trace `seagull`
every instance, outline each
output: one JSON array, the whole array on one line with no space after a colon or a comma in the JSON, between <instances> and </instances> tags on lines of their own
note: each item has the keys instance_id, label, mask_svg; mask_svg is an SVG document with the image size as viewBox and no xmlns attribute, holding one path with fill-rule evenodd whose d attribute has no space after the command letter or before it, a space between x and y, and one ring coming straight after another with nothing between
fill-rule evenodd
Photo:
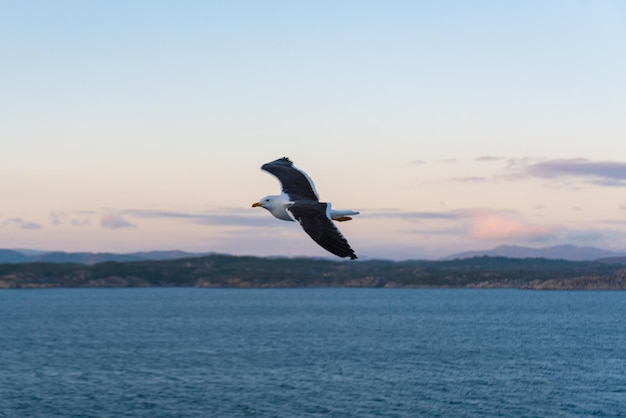
<instances>
[{"instance_id":1,"label":"seagull","mask_svg":"<svg viewBox=\"0 0 626 418\"><path fill-rule=\"evenodd\" d=\"M341 222L352 220L351 216L358 215L358 211L331 209L331 202L321 202L311 178L304 172L295 167L289 158L284 157L262 165L261 169L275 176L281 182L282 190L281 195L269 195L252 204L252 207L261 207L267 210L276 218L286 221L298 221L306 233L318 244L331 253L343 258L358 259L355 253L332 220Z\"/></svg>"}]
</instances>

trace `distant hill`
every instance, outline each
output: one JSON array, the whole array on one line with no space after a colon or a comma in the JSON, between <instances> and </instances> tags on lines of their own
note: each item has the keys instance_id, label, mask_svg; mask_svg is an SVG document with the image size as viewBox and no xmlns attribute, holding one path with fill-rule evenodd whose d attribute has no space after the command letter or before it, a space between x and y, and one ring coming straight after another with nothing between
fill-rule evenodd
<instances>
[{"instance_id":1,"label":"distant hill","mask_svg":"<svg viewBox=\"0 0 626 418\"><path fill-rule=\"evenodd\" d=\"M14 250L4 249L0 249L0 263L15 263L28 262L28 257L24 254L20 252Z\"/></svg>"},{"instance_id":2,"label":"distant hill","mask_svg":"<svg viewBox=\"0 0 626 418\"><path fill-rule=\"evenodd\" d=\"M139 252L123 254L113 253L71 252L63 252L59 251L51 252L42 252L26 250L22 250L0 249L0 264L5 263L70 263L90 265L109 261L122 262L152 260L167 260L198 257L204 256L211 253L194 253L175 250L171 251L161 251Z\"/></svg>"},{"instance_id":3,"label":"distant hill","mask_svg":"<svg viewBox=\"0 0 626 418\"><path fill-rule=\"evenodd\" d=\"M558 259L576 261L591 261L606 258L621 257L626 256L626 254L611 251L593 247L580 247L573 245L562 245L540 248L535 248L511 245L502 245L490 250L471 251L454 254L444 259L447 260L460 259L486 256L495 257L522 258L535 258Z\"/></svg>"}]
</instances>

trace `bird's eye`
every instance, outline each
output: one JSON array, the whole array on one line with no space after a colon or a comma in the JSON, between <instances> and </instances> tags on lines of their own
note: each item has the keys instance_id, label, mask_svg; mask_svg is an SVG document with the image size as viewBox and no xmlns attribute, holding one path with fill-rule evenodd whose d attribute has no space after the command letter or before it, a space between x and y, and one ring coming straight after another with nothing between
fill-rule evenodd
<instances>
[{"instance_id":1,"label":"bird's eye","mask_svg":"<svg viewBox=\"0 0 626 418\"><path fill-rule=\"evenodd\" d=\"M269 202L269 199L265 199L266 202Z\"/></svg>"}]
</instances>

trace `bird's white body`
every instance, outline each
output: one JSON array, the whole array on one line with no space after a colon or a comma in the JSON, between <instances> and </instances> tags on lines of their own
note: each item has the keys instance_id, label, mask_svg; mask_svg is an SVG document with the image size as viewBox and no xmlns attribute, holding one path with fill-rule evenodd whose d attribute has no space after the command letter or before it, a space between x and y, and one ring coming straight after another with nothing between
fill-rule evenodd
<instances>
[{"instance_id":1,"label":"bird's white body","mask_svg":"<svg viewBox=\"0 0 626 418\"><path fill-rule=\"evenodd\" d=\"M275 217L281 220L290 221L295 221L295 219L287 209L293 204L288 195L283 193L279 195L272 195L266 196L259 200L259 205L270 212ZM351 210L338 210L332 209L331 205L329 202L328 205L327 216L331 219L338 221L345 221L350 216L358 215L359 212Z\"/></svg>"}]
</instances>

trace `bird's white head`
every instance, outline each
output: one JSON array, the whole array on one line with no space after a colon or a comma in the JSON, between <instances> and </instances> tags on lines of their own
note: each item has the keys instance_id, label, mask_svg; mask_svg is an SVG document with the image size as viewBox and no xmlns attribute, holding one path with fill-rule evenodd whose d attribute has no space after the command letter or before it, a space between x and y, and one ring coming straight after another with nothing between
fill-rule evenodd
<instances>
[{"instance_id":1,"label":"bird's white head","mask_svg":"<svg viewBox=\"0 0 626 418\"><path fill-rule=\"evenodd\" d=\"M252 207L261 207L267 210L271 211L271 210L274 206L276 200L276 196L265 196L258 201L252 204Z\"/></svg>"},{"instance_id":2,"label":"bird's white head","mask_svg":"<svg viewBox=\"0 0 626 418\"><path fill-rule=\"evenodd\" d=\"M262 198L259 201L252 204L252 207L261 207L269 211L274 216L279 219L290 221L293 221L293 218L287 213L287 209L291 203L287 195L270 195Z\"/></svg>"}]
</instances>

